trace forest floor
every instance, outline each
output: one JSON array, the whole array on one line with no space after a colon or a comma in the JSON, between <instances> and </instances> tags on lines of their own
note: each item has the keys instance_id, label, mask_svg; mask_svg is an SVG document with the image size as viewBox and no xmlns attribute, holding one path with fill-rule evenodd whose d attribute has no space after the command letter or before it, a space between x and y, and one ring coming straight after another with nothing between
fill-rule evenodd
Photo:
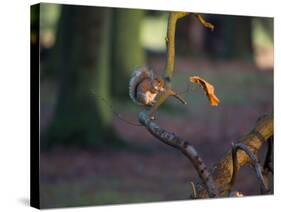
<instances>
[{"instance_id":1,"label":"forest floor","mask_svg":"<svg viewBox=\"0 0 281 212\"><path fill-rule=\"evenodd\" d=\"M41 182L40 186L42 207L46 208L58 207L147 202L175 200L185 200L190 198L191 188L189 182L197 179L197 174L188 160L178 151L161 143L153 137L142 127L131 126L114 117L113 124L115 131L134 148L122 150L96 151L92 149L85 150L77 149L56 148L47 152L42 152L40 162ZM236 141L251 130L260 116L273 112L273 71L259 71L255 66L245 63L226 63L220 62L216 63L179 60L176 63L175 83L175 90L180 91L189 90L184 96L188 102L187 106L181 105L175 101L170 101L158 112L157 121L160 126L176 133L190 141L197 149L199 153L210 167L221 159L231 147L231 143ZM253 170L249 167L243 167L239 173L235 188L246 195L258 195L257 181ZM221 102L218 107L211 107L203 91L195 85L189 86L186 80L193 75L199 75L215 86L215 91ZM47 84L41 83L41 128L46 127L51 117L54 96L43 93L52 91ZM129 101L125 102L115 102L115 108L127 119L137 122L137 115L140 109ZM161 70L164 65L155 59L150 65L155 70Z\"/></svg>"}]
</instances>

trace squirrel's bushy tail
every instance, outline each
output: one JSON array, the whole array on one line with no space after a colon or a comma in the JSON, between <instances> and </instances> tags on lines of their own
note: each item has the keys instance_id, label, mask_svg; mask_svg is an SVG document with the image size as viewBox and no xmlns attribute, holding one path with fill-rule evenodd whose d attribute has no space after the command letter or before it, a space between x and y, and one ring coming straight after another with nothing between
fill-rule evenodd
<instances>
[{"instance_id":1,"label":"squirrel's bushy tail","mask_svg":"<svg viewBox=\"0 0 281 212\"><path fill-rule=\"evenodd\" d=\"M137 101L137 86L145 79L152 79L154 78L154 74L153 71L149 70L146 66L144 66L136 68L132 74L129 83L129 95L133 102L139 105L143 105L143 104Z\"/></svg>"}]
</instances>

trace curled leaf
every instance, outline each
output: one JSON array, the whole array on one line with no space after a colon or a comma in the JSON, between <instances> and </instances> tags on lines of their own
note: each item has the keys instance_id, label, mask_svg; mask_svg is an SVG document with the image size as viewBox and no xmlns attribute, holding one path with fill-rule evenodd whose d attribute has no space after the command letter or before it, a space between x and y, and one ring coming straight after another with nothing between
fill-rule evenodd
<instances>
[{"instance_id":1,"label":"curled leaf","mask_svg":"<svg viewBox=\"0 0 281 212\"><path fill-rule=\"evenodd\" d=\"M201 85L201 86L204 90L208 98L210 103L212 106L216 106L218 105L220 101L216 96L214 92L214 86L213 86L203 79L198 76L192 76L191 78L190 76L190 81L197 84Z\"/></svg>"}]
</instances>

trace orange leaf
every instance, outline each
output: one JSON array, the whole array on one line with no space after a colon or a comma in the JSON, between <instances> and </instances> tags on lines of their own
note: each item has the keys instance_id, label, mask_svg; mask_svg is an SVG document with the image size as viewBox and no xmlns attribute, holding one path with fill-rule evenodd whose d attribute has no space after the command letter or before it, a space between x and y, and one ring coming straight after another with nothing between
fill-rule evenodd
<instances>
[{"instance_id":1,"label":"orange leaf","mask_svg":"<svg viewBox=\"0 0 281 212\"><path fill-rule=\"evenodd\" d=\"M216 96L214 92L214 86L213 86L203 79L198 76L192 76L191 78L190 76L190 81L197 84L201 85L201 86L204 90L205 91L207 96L209 100L211 105L213 106L217 106L218 105L220 101Z\"/></svg>"}]
</instances>

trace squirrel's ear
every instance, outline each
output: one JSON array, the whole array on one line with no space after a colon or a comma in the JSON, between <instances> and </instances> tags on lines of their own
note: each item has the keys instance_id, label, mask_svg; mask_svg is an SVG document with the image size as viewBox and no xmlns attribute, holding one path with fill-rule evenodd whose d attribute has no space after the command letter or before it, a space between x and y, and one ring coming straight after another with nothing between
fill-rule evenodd
<instances>
[{"instance_id":1,"label":"squirrel's ear","mask_svg":"<svg viewBox=\"0 0 281 212\"><path fill-rule=\"evenodd\" d=\"M161 74L157 73L155 73L154 76L155 76L154 79L161 80L163 80L163 78Z\"/></svg>"}]
</instances>

